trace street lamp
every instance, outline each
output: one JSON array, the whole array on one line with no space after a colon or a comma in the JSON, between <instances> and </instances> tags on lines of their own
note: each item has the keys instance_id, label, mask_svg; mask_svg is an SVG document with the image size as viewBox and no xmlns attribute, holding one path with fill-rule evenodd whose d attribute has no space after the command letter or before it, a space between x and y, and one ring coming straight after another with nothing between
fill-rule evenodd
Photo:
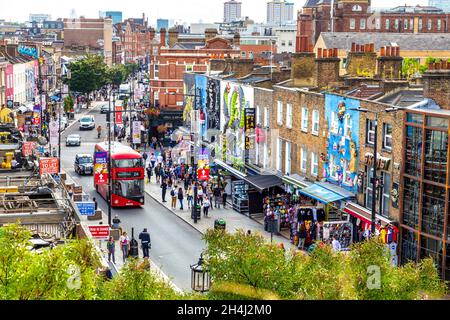
<instances>
[{"instance_id":1,"label":"street lamp","mask_svg":"<svg viewBox=\"0 0 450 320\"><path fill-rule=\"evenodd\" d=\"M359 107L360 108L351 108L348 110L358 111L358 112L375 114L374 129L374 149L373 164L372 171L373 169L372 188L372 205L371 230L372 236L375 235L376 229L376 203L377 183L378 179L377 174L377 167L378 135L378 115L384 112L388 113L395 112L405 109L401 107L395 107L387 108L381 111L374 111Z\"/></svg>"},{"instance_id":2,"label":"street lamp","mask_svg":"<svg viewBox=\"0 0 450 320\"><path fill-rule=\"evenodd\" d=\"M198 263L190 266L191 272L191 287L193 291L199 292L203 293L209 291L211 284L211 279L209 270L204 264L203 254L201 254Z\"/></svg>"}]
</instances>

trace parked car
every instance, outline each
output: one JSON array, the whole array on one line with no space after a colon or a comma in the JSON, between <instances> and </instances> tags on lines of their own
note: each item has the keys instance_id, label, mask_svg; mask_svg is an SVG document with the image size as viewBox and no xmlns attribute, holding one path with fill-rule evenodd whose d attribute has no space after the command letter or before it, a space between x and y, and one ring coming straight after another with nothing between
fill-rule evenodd
<instances>
[{"instance_id":1,"label":"parked car","mask_svg":"<svg viewBox=\"0 0 450 320\"><path fill-rule=\"evenodd\" d=\"M79 125L80 130L85 130L83 129L91 130L95 129L95 120L94 116L90 115L88 115L83 117L79 120L80 124L80 127Z\"/></svg>"},{"instance_id":2,"label":"parked car","mask_svg":"<svg viewBox=\"0 0 450 320\"><path fill-rule=\"evenodd\" d=\"M80 146L81 144L81 139L80 135L76 134L71 134L73 135L69 135L66 139L66 146Z\"/></svg>"},{"instance_id":3,"label":"parked car","mask_svg":"<svg viewBox=\"0 0 450 320\"><path fill-rule=\"evenodd\" d=\"M104 104L106 105L102 105L101 108L101 113L104 114L108 113L109 111L109 104Z\"/></svg>"},{"instance_id":4,"label":"parked car","mask_svg":"<svg viewBox=\"0 0 450 320\"><path fill-rule=\"evenodd\" d=\"M92 175L93 173L93 156L89 154L77 154L75 158L74 165L74 169L77 174L82 175Z\"/></svg>"},{"instance_id":5,"label":"parked car","mask_svg":"<svg viewBox=\"0 0 450 320\"><path fill-rule=\"evenodd\" d=\"M66 116L64 115L62 115L61 118L61 130L63 130L67 128L68 124L68 120Z\"/></svg>"}]
</instances>

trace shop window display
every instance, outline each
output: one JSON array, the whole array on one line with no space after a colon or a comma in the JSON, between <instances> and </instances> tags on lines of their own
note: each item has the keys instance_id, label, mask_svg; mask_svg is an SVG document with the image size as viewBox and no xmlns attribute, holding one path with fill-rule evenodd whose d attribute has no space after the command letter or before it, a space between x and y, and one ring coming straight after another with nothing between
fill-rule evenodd
<instances>
[{"instance_id":1,"label":"shop window display","mask_svg":"<svg viewBox=\"0 0 450 320\"><path fill-rule=\"evenodd\" d=\"M444 230L445 195L445 188L427 184L424 184L423 196L422 211L422 232L433 235L441 238Z\"/></svg>"},{"instance_id":2,"label":"shop window display","mask_svg":"<svg viewBox=\"0 0 450 320\"><path fill-rule=\"evenodd\" d=\"M334 236L339 241L341 246L341 250L348 250L353 241L353 227L352 223L348 222L327 222L323 224L323 241L326 242L332 240Z\"/></svg>"}]
</instances>

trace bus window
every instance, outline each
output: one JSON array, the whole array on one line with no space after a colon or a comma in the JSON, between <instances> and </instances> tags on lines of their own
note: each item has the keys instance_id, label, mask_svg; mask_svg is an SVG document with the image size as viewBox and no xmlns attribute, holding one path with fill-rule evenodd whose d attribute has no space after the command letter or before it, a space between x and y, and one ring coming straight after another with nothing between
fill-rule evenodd
<instances>
[{"instance_id":1,"label":"bus window","mask_svg":"<svg viewBox=\"0 0 450 320\"><path fill-rule=\"evenodd\" d=\"M114 185L113 192L115 194L121 197L127 198L131 197L135 197L142 196L144 192L144 180L131 180L127 181L116 181Z\"/></svg>"},{"instance_id":2,"label":"bus window","mask_svg":"<svg viewBox=\"0 0 450 320\"><path fill-rule=\"evenodd\" d=\"M142 167L144 166L143 161L142 159L122 159L120 160L113 160L113 167L118 168L137 168Z\"/></svg>"}]
</instances>

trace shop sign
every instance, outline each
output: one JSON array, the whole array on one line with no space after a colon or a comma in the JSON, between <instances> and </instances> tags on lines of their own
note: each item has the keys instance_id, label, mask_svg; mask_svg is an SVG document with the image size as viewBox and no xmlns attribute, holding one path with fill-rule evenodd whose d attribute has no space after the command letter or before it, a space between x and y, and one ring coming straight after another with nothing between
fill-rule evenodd
<instances>
[{"instance_id":1,"label":"shop sign","mask_svg":"<svg viewBox=\"0 0 450 320\"><path fill-rule=\"evenodd\" d=\"M141 122L139 121L134 121L132 126L133 140L133 144L140 144L141 142Z\"/></svg>"},{"instance_id":2,"label":"shop sign","mask_svg":"<svg viewBox=\"0 0 450 320\"><path fill-rule=\"evenodd\" d=\"M33 150L35 149L36 143L37 142L24 142L22 152L23 150L23 155L26 157L32 155Z\"/></svg>"},{"instance_id":3,"label":"shop sign","mask_svg":"<svg viewBox=\"0 0 450 320\"><path fill-rule=\"evenodd\" d=\"M116 106L115 109L116 113L115 111L116 124L123 124L123 107L121 106Z\"/></svg>"},{"instance_id":4,"label":"shop sign","mask_svg":"<svg viewBox=\"0 0 450 320\"><path fill-rule=\"evenodd\" d=\"M95 156L94 163L94 181L96 185L101 185L108 184L108 179L107 158L107 152L96 152L94 158Z\"/></svg>"},{"instance_id":5,"label":"shop sign","mask_svg":"<svg viewBox=\"0 0 450 320\"><path fill-rule=\"evenodd\" d=\"M89 230L93 238L100 239L109 239L110 230L109 226L99 225L96 225L92 226L88 226L89 228Z\"/></svg>"},{"instance_id":6,"label":"shop sign","mask_svg":"<svg viewBox=\"0 0 450 320\"><path fill-rule=\"evenodd\" d=\"M50 145L55 146L57 146L59 142L59 122L57 121L52 120L49 125L50 135Z\"/></svg>"},{"instance_id":7,"label":"shop sign","mask_svg":"<svg viewBox=\"0 0 450 320\"><path fill-rule=\"evenodd\" d=\"M377 159L377 170L380 170L389 171L390 166L391 162L391 159L378 156ZM365 156L365 164L368 166L373 166L374 155L370 153L367 153Z\"/></svg>"},{"instance_id":8,"label":"shop sign","mask_svg":"<svg viewBox=\"0 0 450 320\"><path fill-rule=\"evenodd\" d=\"M255 133L256 124L255 120L255 116L256 112L255 108L246 108L245 111L245 148L246 150L250 150L255 148L254 144L254 140L253 137Z\"/></svg>"},{"instance_id":9,"label":"shop sign","mask_svg":"<svg viewBox=\"0 0 450 320\"><path fill-rule=\"evenodd\" d=\"M59 172L59 159L57 158L41 158L39 162L40 171L40 175L47 174L55 174Z\"/></svg>"}]
</instances>

